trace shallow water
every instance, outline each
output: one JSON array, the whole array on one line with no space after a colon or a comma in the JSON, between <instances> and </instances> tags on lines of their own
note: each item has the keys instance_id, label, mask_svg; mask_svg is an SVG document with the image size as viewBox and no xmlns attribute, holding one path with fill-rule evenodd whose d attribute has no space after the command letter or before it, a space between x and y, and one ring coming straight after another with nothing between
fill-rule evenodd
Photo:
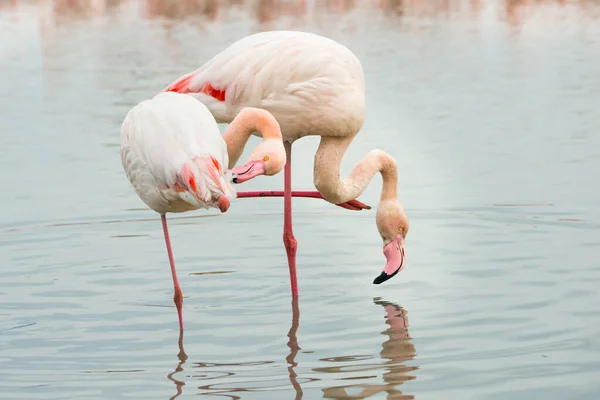
<instances>
[{"instance_id":1,"label":"shallow water","mask_svg":"<svg viewBox=\"0 0 600 400\"><path fill-rule=\"evenodd\" d=\"M0 399L182 399L194 397L244 399L441 399L594 399L600 395L600 294L598 176L600 172L600 5L596 2L420 2L412 1L304 3L245 2L143 2L114 0L107 2L2 2L0 7L0 127L0 175L2 180L0 242ZM282 199L239 199L225 215L201 211L170 219L170 229L184 297L185 338L180 349L169 269L159 220L135 195L122 172L119 154L119 126L127 110L246 34L267 29L303 29L327 35L349 46L362 60L367 82L368 109L366 125L344 157L343 175L371 148L381 147L399 160L401 199L411 222L406 270L380 287L370 284L384 266L373 211L351 212L311 199L294 200L294 229L298 242L299 304L292 304L282 242ZM294 145L294 187L312 188L312 158L319 139L306 138ZM282 188L282 176L248 182L247 190ZM360 199L375 207L381 182L378 176Z\"/></svg>"}]
</instances>

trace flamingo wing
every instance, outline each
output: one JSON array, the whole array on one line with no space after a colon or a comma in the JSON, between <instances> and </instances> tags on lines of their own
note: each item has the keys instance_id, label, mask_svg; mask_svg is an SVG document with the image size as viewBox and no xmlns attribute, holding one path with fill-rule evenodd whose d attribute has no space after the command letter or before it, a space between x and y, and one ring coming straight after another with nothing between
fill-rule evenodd
<instances>
[{"instance_id":1,"label":"flamingo wing","mask_svg":"<svg viewBox=\"0 0 600 400\"><path fill-rule=\"evenodd\" d=\"M282 125L282 131L286 132L286 125L294 126L300 121L323 119L323 115L356 118L361 118L361 102L364 96L364 78L360 62L351 51L330 39L312 33L289 31L270 31L248 36L232 44L197 70L182 76L164 90L190 94L207 106L218 122L230 122L242 107L257 107L270 111ZM358 111L352 107L347 107L347 101L343 102L345 109L340 109L340 98L356 98ZM310 113L315 112L314 118Z\"/></svg>"}]
</instances>

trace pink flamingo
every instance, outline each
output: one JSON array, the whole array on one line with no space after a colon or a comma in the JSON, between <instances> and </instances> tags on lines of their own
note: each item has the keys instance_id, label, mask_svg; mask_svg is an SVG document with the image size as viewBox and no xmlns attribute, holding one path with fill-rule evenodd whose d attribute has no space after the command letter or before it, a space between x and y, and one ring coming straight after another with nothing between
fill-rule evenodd
<instances>
[{"instance_id":1,"label":"pink flamingo","mask_svg":"<svg viewBox=\"0 0 600 400\"><path fill-rule=\"evenodd\" d=\"M371 208L356 200L377 172L382 174L383 186L376 216L376 223L384 244L383 249L387 262L383 270L373 283L379 284L396 275L405 265L405 238L410 226L397 196L397 172L395 159L381 150L373 150L360 161L346 179L340 179L339 168L343 155L363 124L365 113L364 75L360 61L349 49L330 39L312 33L289 31L271 31L254 34L237 41L208 61L199 70L183 75L164 90L189 94L205 104L218 122L230 123L243 107L254 107L267 110L278 120L282 131L287 160L284 175L284 230L283 239L288 258L292 295L297 296L296 258L297 244L292 228L292 196L323 198L330 203L354 210ZM291 192L291 167L292 145L295 140L308 135L321 136L321 141L314 159L314 184L319 192ZM238 197L281 196L282 192L241 192ZM229 149L230 167L235 163L241 153Z\"/></svg>"},{"instance_id":2,"label":"pink flamingo","mask_svg":"<svg viewBox=\"0 0 600 400\"><path fill-rule=\"evenodd\" d=\"M142 102L131 109L125 117L121 130L121 157L124 170L136 193L147 206L161 215L163 229L174 285L174 300L178 314L180 328L183 332L182 304L183 298L176 271L166 219L166 212L178 213L204 208L218 208L222 212L226 212L230 205L230 199L237 196L231 181L243 182L259 175L275 175L284 168L286 161L280 128L273 116L263 109L245 108L239 112L222 138L215 120L206 107L189 96L175 93L160 93L153 98ZM235 145L244 146L253 131L260 131L264 140L253 151L247 163L230 171L224 170L229 163L228 148L233 150Z\"/></svg>"}]
</instances>

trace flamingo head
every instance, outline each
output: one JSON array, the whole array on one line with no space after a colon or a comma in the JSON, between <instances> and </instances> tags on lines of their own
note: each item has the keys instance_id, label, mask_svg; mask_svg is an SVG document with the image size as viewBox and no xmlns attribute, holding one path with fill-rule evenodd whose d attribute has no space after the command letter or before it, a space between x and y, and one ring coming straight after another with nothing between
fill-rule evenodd
<instances>
[{"instance_id":1,"label":"flamingo head","mask_svg":"<svg viewBox=\"0 0 600 400\"><path fill-rule=\"evenodd\" d=\"M405 239L410 225L401 205L398 200L385 200L379 204L376 217L376 223L384 244L383 251L387 261L382 273L372 282L375 284L380 284L388 280L404 269L406 263L405 246Z\"/></svg>"},{"instance_id":2,"label":"flamingo head","mask_svg":"<svg viewBox=\"0 0 600 400\"><path fill-rule=\"evenodd\" d=\"M231 170L233 183L242 183L261 175L272 176L282 171L286 164L286 155L284 146L281 139L265 139L261 144L254 149L246 163Z\"/></svg>"}]
</instances>

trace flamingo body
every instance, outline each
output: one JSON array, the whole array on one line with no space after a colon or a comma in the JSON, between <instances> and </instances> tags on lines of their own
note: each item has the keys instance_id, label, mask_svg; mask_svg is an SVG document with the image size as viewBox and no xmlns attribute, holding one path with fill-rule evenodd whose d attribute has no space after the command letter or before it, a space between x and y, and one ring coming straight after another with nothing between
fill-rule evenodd
<instances>
[{"instance_id":1,"label":"flamingo body","mask_svg":"<svg viewBox=\"0 0 600 400\"><path fill-rule=\"evenodd\" d=\"M135 105L127 114L121 128L121 154L123 168L136 193L147 206L160 214L174 286L174 300L178 313L180 331L184 330L182 312L183 295L178 280L166 217L167 212L183 212L201 208L218 208L224 213L230 206L229 198L236 197L233 181L243 182L260 175L272 176L278 173L285 167L286 155L279 126L274 118L267 111L253 108L244 108L233 120L225 137L221 136L216 121L206 106L185 94L166 92ZM240 155L252 131L260 131L263 138L262 143L254 149L247 163L230 171L228 150Z\"/></svg>"},{"instance_id":2,"label":"flamingo body","mask_svg":"<svg viewBox=\"0 0 600 400\"><path fill-rule=\"evenodd\" d=\"M242 107L254 107L267 110L275 117L280 125L284 141L292 142L301 137L309 135L328 136L347 136L356 134L364 124L365 108L364 75L360 61L348 48L328 38L311 33L292 31L271 31L250 35L234 43L211 59L198 69L181 77L164 90L189 94L205 104L218 122L230 123Z\"/></svg>"},{"instance_id":3,"label":"flamingo body","mask_svg":"<svg viewBox=\"0 0 600 400\"><path fill-rule=\"evenodd\" d=\"M218 122L230 123L245 106L267 110L279 122L287 156L284 174L284 226L283 241L287 252L292 296L298 296L296 265L297 242L292 229L292 145L295 140L307 136L320 136L321 140L314 159L313 180L318 193L304 193L305 197L320 197L333 204L352 209L370 209L357 200L377 172L381 173L383 184L376 219L377 226L384 245L384 255L387 261L382 273L372 282L378 285L396 275L405 265L405 238L408 232L408 222L397 196L397 170L395 158L380 150L371 151L359 161L346 179L340 179L340 166L343 155L363 125L365 116L365 92L364 75L360 61L348 48L328 38L307 32L287 31L271 31L251 35L237 41L205 63L202 67L179 78L163 90L189 94L204 104ZM245 193L242 197L273 195L266 192ZM230 164L235 163L240 153L229 151Z\"/></svg>"},{"instance_id":4,"label":"flamingo body","mask_svg":"<svg viewBox=\"0 0 600 400\"><path fill-rule=\"evenodd\" d=\"M203 208L220 208L219 200L223 195L227 198L234 198L236 193L227 170L228 162L227 148L213 116L204 105L187 95L169 92L157 94L154 98L141 102L129 111L122 125L121 132L121 153L123 168L135 191L147 206L160 214L168 212L183 212Z\"/></svg>"}]
</instances>

